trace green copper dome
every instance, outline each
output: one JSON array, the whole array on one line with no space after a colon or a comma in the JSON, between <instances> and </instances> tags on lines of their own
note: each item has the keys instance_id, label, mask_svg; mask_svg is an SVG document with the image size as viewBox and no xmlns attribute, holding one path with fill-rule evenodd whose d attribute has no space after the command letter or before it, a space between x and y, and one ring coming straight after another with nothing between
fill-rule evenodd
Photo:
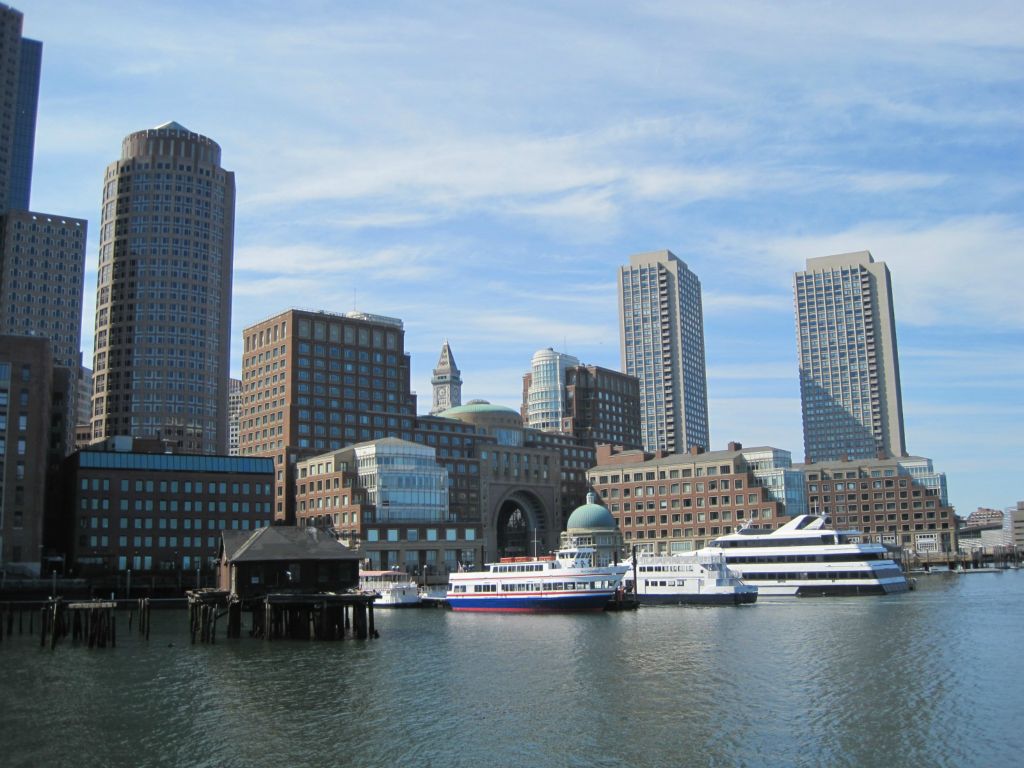
<instances>
[{"instance_id":1,"label":"green copper dome","mask_svg":"<svg viewBox=\"0 0 1024 768\"><path fill-rule=\"evenodd\" d=\"M596 498L592 492L587 496L587 503L576 508L571 514L567 523L567 529L617 529L616 521L609 511L603 506L596 503Z\"/></svg>"},{"instance_id":2,"label":"green copper dome","mask_svg":"<svg viewBox=\"0 0 1024 768\"><path fill-rule=\"evenodd\" d=\"M441 417L452 417L464 414L499 413L514 415L519 417L520 413L511 408L499 405L495 405L483 400L474 400L464 405L453 407L439 414Z\"/></svg>"}]
</instances>

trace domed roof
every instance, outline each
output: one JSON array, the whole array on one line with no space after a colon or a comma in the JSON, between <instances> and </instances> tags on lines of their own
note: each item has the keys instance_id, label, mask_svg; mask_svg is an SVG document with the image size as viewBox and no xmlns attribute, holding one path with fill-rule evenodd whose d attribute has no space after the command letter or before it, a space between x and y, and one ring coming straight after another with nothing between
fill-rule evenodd
<instances>
[{"instance_id":1,"label":"domed roof","mask_svg":"<svg viewBox=\"0 0 1024 768\"><path fill-rule=\"evenodd\" d=\"M514 415L519 417L520 413L514 409L504 406L492 404L484 400L473 400L465 404L454 407L442 412L439 415L443 417L453 417L462 414L480 414L484 413L507 414Z\"/></svg>"},{"instance_id":2,"label":"domed roof","mask_svg":"<svg viewBox=\"0 0 1024 768\"><path fill-rule=\"evenodd\" d=\"M567 524L567 529L617 529L616 520L604 506L596 503L596 498L592 492L587 497L587 503L576 508L569 517Z\"/></svg>"}]
</instances>

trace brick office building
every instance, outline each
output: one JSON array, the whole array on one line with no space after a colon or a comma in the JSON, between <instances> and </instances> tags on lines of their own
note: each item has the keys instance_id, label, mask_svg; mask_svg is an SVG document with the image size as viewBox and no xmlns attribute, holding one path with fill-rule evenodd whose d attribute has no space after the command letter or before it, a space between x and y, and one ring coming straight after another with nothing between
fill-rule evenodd
<instances>
[{"instance_id":1,"label":"brick office building","mask_svg":"<svg viewBox=\"0 0 1024 768\"><path fill-rule=\"evenodd\" d=\"M930 458L908 457L825 462L797 465L804 472L809 510L813 513L828 516L837 529L857 529L869 540L892 545L898 545L921 552L955 552L957 548L955 511L948 503L944 473L935 473Z\"/></svg>"},{"instance_id":2,"label":"brick office building","mask_svg":"<svg viewBox=\"0 0 1024 768\"><path fill-rule=\"evenodd\" d=\"M116 437L67 457L61 470L60 486L63 514L64 545L70 571L82 575L131 571L165 575L183 571L209 573L216 560L221 530L253 530L272 523L272 462L267 458L165 454L160 443Z\"/></svg>"},{"instance_id":3,"label":"brick office building","mask_svg":"<svg viewBox=\"0 0 1024 768\"><path fill-rule=\"evenodd\" d=\"M274 512L276 519L294 521L295 462L352 444L391 436L412 440L417 401L410 389L410 360L404 349L404 332L402 320L358 312L339 314L290 309L246 328L243 332L243 356L239 451L242 456L267 456L274 460Z\"/></svg>"},{"instance_id":4,"label":"brick office building","mask_svg":"<svg viewBox=\"0 0 1024 768\"><path fill-rule=\"evenodd\" d=\"M773 530L806 510L787 508L785 487L775 492L760 475L764 470L754 468L741 445L731 442L727 450L705 452L695 449L683 454L646 453L642 451L622 451L611 446L598 446L595 466L586 472L592 488L617 521L627 547L634 545L651 552L668 554L699 549L715 537L729 533L746 524ZM755 448L748 451L760 455L771 453L789 455L776 449ZM795 476L790 475L788 482L792 485ZM787 506L799 506L798 500Z\"/></svg>"}]
</instances>

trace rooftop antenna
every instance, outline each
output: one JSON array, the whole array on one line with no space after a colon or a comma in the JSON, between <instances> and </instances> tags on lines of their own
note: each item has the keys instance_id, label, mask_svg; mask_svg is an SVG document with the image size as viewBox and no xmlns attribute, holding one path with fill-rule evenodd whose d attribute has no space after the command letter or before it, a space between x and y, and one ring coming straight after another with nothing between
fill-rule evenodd
<instances>
[{"instance_id":1,"label":"rooftop antenna","mask_svg":"<svg viewBox=\"0 0 1024 768\"><path fill-rule=\"evenodd\" d=\"M357 288L353 287L353 311L358 311L357 304Z\"/></svg>"}]
</instances>

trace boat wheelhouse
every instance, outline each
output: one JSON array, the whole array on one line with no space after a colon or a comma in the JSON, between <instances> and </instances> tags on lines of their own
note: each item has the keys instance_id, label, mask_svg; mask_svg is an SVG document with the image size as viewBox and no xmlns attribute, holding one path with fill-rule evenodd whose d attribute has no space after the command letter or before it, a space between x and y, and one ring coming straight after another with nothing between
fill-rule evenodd
<instances>
[{"instance_id":1,"label":"boat wheelhouse","mask_svg":"<svg viewBox=\"0 0 1024 768\"><path fill-rule=\"evenodd\" d=\"M595 549L571 542L569 546L559 549L555 554L537 557L502 558L498 563L488 563L483 571L450 573L447 597L449 607L455 611L530 613L551 612L601 611L615 595L628 568L625 564L594 567Z\"/></svg>"},{"instance_id":2,"label":"boat wheelhouse","mask_svg":"<svg viewBox=\"0 0 1024 768\"><path fill-rule=\"evenodd\" d=\"M900 567L882 544L861 541L858 531L837 531L827 527L825 519L814 515L799 515L779 529L769 532L753 528L746 528L716 539L699 553L724 557L728 567L746 583L756 585L761 596L873 595L908 591L908 582Z\"/></svg>"}]
</instances>

